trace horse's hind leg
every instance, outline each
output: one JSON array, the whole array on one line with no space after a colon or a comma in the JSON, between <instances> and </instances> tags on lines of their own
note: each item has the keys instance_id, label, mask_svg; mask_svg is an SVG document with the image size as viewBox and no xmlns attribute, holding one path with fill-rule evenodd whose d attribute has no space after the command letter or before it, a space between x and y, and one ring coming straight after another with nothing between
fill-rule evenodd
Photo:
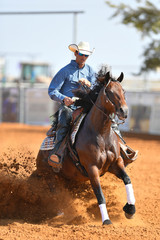
<instances>
[{"instance_id":1,"label":"horse's hind leg","mask_svg":"<svg viewBox=\"0 0 160 240\"><path fill-rule=\"evenodd\" d=\"M100 183L99 175L98 170L96 166L92 166L88 171L88 173L92 187L93 190L96 196L99 206L101 214L102 220L103 225L107 225L111 224L111 222L109 218L106 206L106 203L105 198L102 191Z\"/></svg>"},{"instance_id":2,"label":"horse's hind leg","mask_svg":"<svg viewBox=\"0 0 160 240\"><path fill-rule=\"evenodd\" d=\"M120 160L117 165L113 172L111 173L114 173L118 178L122 179L125 185L125 187L127 195L127 202L125 206L123 208L124 213L125 211L125 216L130 219L133 218L134 215L136 210L135 207L135 200L133 188L130 178L127 174L125 170L125 168L123 164L120 164L123 162Z\"/></svg>"}]
</instances>

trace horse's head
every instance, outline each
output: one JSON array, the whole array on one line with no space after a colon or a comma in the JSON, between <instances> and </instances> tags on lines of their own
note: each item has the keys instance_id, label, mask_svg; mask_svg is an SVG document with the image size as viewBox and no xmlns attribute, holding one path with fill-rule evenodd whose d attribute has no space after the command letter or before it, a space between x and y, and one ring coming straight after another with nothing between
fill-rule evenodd
<instances>
[{"instance_id":1,"label":"horse's head","mask_svg":"<svg viewBox=\"0 0 160 240\"><path fill-rule=\"evenodd\" d=\"M111 77L109 72L107 72L106 76L105 74L104 84L105 82L104 89L104 93L106 98L107 108L109 104L112 110L113 108L114 113L118 116L118 118L122 120L128 117L128 109L125 98L125 93L121 85L121 83L123 79L124 76L122 72L119 77L116 79L114 79Z\"/></svg>"},{"instance_id":2,"label":"horse's head","mask_svg":"<svg viewBox=\"0 0 160 240\"><path fill-rule=\"evenodd\" d=\"M103 108L107 110L105 111L109 113L115 113L120 118L118 119L123 119L127 118L128 112L128 108L125 100L124 91L121 85L121 83L123 79L123 73L121 73L118 79L113 79L107 71L108 70L106 66L102 66L102 67L97 76L97 78L95 86L90 91L86 91L84 88L83 91L77 90L74 91L74 95L80 99L75 102L76 107L77 106L82 106L84 109L84 111L89 112L90 110L94 105L97 106L96 102L102 104L103 104Z\"/></svg>"}]
</instances>

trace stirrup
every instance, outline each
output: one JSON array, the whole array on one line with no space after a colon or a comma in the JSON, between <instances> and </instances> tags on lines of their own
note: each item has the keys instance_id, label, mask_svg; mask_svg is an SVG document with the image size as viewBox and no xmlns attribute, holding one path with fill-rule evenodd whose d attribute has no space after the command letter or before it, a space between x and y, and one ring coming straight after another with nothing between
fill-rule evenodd
<instances>
[{"instance_id":1,"label":"stirrup","mask_svg":"<svg viewBox=\"0 0 160 240\"><path fill-rule=\"evenodd\" d=\"M59 172L62 167L62 162L61 157L53 153L54 154L50 154L50 156L48 158L48 163L53 169L53 171L57 173L58 172Z\"/></svg>"},{"instance_id":2,"label":"stirrup","mask_svg":"<svg viewBox=\"0 0 160 240\"><path fill-rule=\"evenodd\" d=\"M130 163L131 163L136 160L138 156L138 152L137 150L135 151L128 146L121 143L120 144L120 152L122 157L124 161L126 166Z\"/></svg>"}]
</instances>

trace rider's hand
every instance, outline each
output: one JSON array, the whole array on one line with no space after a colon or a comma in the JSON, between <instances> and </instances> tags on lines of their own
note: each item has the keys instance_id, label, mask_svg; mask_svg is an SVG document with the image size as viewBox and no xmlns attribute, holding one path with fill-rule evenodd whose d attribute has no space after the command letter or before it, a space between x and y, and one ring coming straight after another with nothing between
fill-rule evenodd
<instances>
[{"instance_id":1,"label":"rider's hand","mask_svg":"<svg viewBox=\"0 0 160 240\"><path fill-rule=\"evenodd\" d=\"M73 98L67 97L66 96L63 100L64 104L67 106L69 106L73 104L75 102L71 99Z\"/></svg>"},{"instance_id":2,"label":"rider's hand","mask_svg":"<svg viewBox=\"0 0 160 240\"><path fill-rule=\"evenodd\" d=\"M91 83L86 79L85 78L82 78L78 81L83 85L87 85L85 86L91 87Z\"/></svg>"}]
</instances>

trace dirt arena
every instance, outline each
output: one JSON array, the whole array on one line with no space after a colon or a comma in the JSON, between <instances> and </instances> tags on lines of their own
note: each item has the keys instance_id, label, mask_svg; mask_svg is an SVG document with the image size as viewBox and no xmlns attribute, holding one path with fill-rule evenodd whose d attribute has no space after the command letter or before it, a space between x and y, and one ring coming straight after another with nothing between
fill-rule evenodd
<instances>
[{"instance_id":1,"label":"dirt arena","mask_svg":"<svg viewBox=\"0 0 160 240\"><path fill-rule=\"evenodd\" d=\"M126 219L122 209L126 202L126 194L123 182L112 175L108 173L101 178L102 189L106 199L107 207L112 224L108 226L102 226L100 214L96 199L88 182L79 186L73 185L72 187L67 183L63 182L57 177L51 183L42 177L37 178L34 174L36 169L36 157L42 141L45 137L45 133L50 128L46 127L21 125L22 124L0 124L0 135L1 139L0 144L0 201L0 240L30 240L34 239L53 240L65 239L70 240L92 239L93 240L102 239L113 240L152 239L156 240L160 239L160 154L160 137L146 136L130 136L126 133L124 137L129 146L139 150L139 156L137 161L126 168L133 184L136 201L136 216L132 219Z\"/></svg>"}]
</instances>

